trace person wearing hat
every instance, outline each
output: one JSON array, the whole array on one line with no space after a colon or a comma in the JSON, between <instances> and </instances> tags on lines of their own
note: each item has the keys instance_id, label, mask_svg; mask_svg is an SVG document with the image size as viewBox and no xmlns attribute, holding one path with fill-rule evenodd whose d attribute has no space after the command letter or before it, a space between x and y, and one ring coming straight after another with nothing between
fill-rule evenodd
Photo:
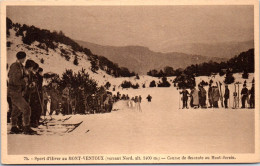
<instances>
[{"instance_id":1,"label":"person wearing hat","mask_svg":"<svg viewBox=\"0 0 260 166\"><path fill-rule=\"evenodd\" d=\"M241 94L242 98L241 96L242 103L242 107L240 108L245 108L245 103L248 96L248 88L247 90L246 85L244 82L243 87L242 91L241 89Z\"/></svg>"},{"instance_id":2,"label":"person wearing hat","mask_svg":"<svg viewBox=\"0 0 260 166\"><path fill-rule=\"evenodd\" d=\"M25 62L26 58L26 53L21 51L16 54L17 60L17 61L12 64L8 73L9 82L8 87L8 93L11 98L12 102L11 125L12 123L11 133L18 134L22 133L27 134L36 134L37 132L31 129L30 125L30 121L31 109L29 104L27 103L22 94L22 91L26 85L26 83L24 79L25 70L24 69L23 63ZM18 119L18 118L21 113L23 113L22 117L23 123L23 130L22 130L17 127Z\"/></svg>"},{"instance_id":3,"label":"person wearing hat","mask_svg":"<svg viewBox=\"0 0 260 166\"><path fill-rule=\"evenodd\" d=\"M230 92L228 86L229 85L225 85L225 89L224 98L224 102L225 108L228 108L228 103L227 105L229 98Z\"/></svg>"}]
</instances>

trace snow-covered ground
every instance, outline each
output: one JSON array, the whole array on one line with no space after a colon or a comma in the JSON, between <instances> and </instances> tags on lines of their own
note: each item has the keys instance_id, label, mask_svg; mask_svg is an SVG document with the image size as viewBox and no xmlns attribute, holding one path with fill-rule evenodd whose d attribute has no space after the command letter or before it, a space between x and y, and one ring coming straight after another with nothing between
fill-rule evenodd
<instances>
[{"instance_id":1,"label":"snow-covered ground","mask_svg":"<svg viewBox=\"0 0 260 166\"><path fill-rule=\"evenodd\" d=\"M142 112L134 108L128 108L126 101L120 101L114 104L114 108L118 111L112 111L112 113L84 115L59 116L53 116L54 120L49 123L48 127L42 126L36 130L42 135L12 135L8 134L8 154L115 154L130 153L134 154L141 153L154 154L171 153L250 153L254 152L254 109L231 109L233 99L234 85L229 85L230 93L230 101L229 109L220 108L218 109L179 109L181 105L179 92L176 88L172 86L168 88L147 88L153 79L158 83L160 79L147 76L140 76L139 81L135 77L127 78L114 78L99 69L98 75L90 71L90 63L85 55L79 52L75 53L79 56L79 66L73 65L73 54L69 62L59 55L61 47L67 51L72 52L71 48L65 45L59 44L59 49L47 52L35 46L39 43L34 43L29 47L23 44L20 37L16 37L13 30L10 30L11 35L7 40L13 43L7 51L8 56L6 61L9 65L15 61L15 55L18 51L23 50L27 53L29 59L32 59L38 62L45 72L54 72L61 75L67 69L71 69L76 72L82 68L85 68L92 78L97 81L99 85L104 85L108 80L111 84L110 91L115 84L116 89L113 93L118 91L122 94L127 94L131 97L141 95L143 99L141 104ZM131 81L134 84L139 83L140 89L124 89L117 87L125 80ZM212 77L196 77L196 84L203 80L207 82L211 79L223 82L224 78L218 76ZM75 124L81 122L83 123L72 132L66 132L69 127L65 124ZM240 74L234 74L235 82L244 82ZM251 82L254 74L250 74L247 86L251 90ZM152 97L152 102L148 103L146 98L149 93ZM171 82L175 77L169 77L167 81ZM42 57L44 60L44 64L40 63ZM146 88L142 88L142 84L146 84ZM222 92L224 95L224 86L222 86ZM240 92L242 88L242 84L240 84ZM204 88L208 91L208 85ZM71 118L65 121L64 118Z\"/></svg>"},{"instance_id":2,"label":"snow-covered ground","mask_svg":"<svg viewBox=\"0 0 260 166\"><path fill-rule=\"evenodd\" d=\"M78 115L74 115L68 120L64 122L58 119L64 119L69 116L54 116L57 126L49 126L48 129L44 126L36 130L44 135L39 136L17 135L8 135L8 154L110 154L129 153L136 154L140 153L144 154L173 153L249 153L254 152L254 109L226 109L222 108L216 109L179 109L178 102L179 98L177 89L173 87L169 88L147 88L135 90L131 89L127 90L130 95L142 94L143 100L141 104L142 112L128 107L126 101L120 101L114 105L120 110L104 114ZM60 127L59 129L55 128L61 123L70 124L78 123L82 121L84 122L71 133L65 133L65 128ZM152 95L152 102L149 104L145 98L148 94Z\"/></svg>"}]
</instances>

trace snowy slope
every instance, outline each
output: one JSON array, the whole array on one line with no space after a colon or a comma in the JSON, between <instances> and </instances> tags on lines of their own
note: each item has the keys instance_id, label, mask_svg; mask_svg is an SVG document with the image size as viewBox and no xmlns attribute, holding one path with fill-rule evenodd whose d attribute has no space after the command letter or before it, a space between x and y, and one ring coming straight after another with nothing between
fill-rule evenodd
<instances>
[{"instance_id":1,"label":"snowy slope","mask_svg":"<svg viewBox=\"0 0 260 166\"><path fill-rule=\"evenodd\" d=\"M116 104L120 109L111 113L103 114L79 115L74 115L64 123L77 123L83 121L81 125L71 133L61 133L65 130L53 130L50 128L40 127L48 133L41 136L13 135L8 135L8 140L9 154L106 154L122 154L126 153L137 154L148 154L199 153L252 153L254 149L254 110L250 109L225 109L221 108L217 109L179 109L178 102L179 98L177 89L173 87L169 88L148 88L136 90L131 89L127 90L131 95L142 94L145 96L150 93L153 97L152 102L148 103L144 98L141 104L142 112L137 111L135 108L128 108L124 100ZM48 148L39 145L44 144L48 144ZM55 117L53 118L67 118L61 116Z\"/></svg>"},{"instance_id":2,"label":"snowy slope","mask_svg":"<svg viewBox=\"0 0 260 166\"><path fill-rule=\"evenodd\" d=\"M90 62L85 54L81 52L76 52L78 59L79 64L77 66L73 64L73 59L74 61L75 56L71 47L60 43L58 43L58 49L54 50L50 48L48 52L46 50L36 47L40 43L36 42L32 43L30 46L23 43L21 36L17 37L14 30L10 28L10 35L7 39L7 42L12 42L11 46L7 50L7 63L9 67L16 59L16 53L19 51L25 51L27 55L27 59L31 59L38 63L44 70L44 73L50 72L55 73L61 76L63 72L67 69L72 69L75 73L83 68L87 71L92 79L96 80L99 85L105 85L105 83L109 81L113 87L114 84L116 88L125 80L130 81L135 84L139 82L139 85L146 84L146 87L148 87L151 81L154 80L159 83L159 79L148 76L140 76L140 80L136 80L135 77L127 77L115 78L108 74L102 70L98 70L96 74L91 71L91 66ZM68 61L63 57L61 55L61 49L65 50L65 51L69 52L70 56L70 60ZM41 64L41 59L43 59L45 63Z\"/></svg>"},{"instance_id":3,"label":"snowy slope","mask_svg":"<svg viewBox=\"0 0 260 166\"><path fill-rule=\"evenodd\" d=\"M74 115L68 120L64 122L62 120L69 116L53 116L55 125L47 127L43 126L37 129L41 136L16 135L8 135L8 153L13 155L24 154L93 154L115 154L130 153L134 154L143 153L151 154L196 153L254 153L254 109L231 109L233 99L234 85L229 85L230 93L230 104L229 109L220 108L218 109L179 109L181 106L179 90L172 86L168 88L142 88L143 82L148 87L152 79L159 83L159 79L148 76L140 76L139 81L135 77L127 78L114 78L99 69L98 74L94 73L90 70L90 63L85 55L79 52L76 52L79 58L79 66L74 66L73 61L75 55L71 54L71 61L66 61L60 54L62 48L71 53L71 48L62 44L58 44L59 48L48 52L35 46L39 43L34 43L29 47L23 44L20 37L16 37L11 29L11 35L7 40L13 43L7 51L7 61L9 65L15 61L15 54L21 50L27 52L28 58L38 62L45 72L54 72L61 75L67 69L71 69L75 71L85 68L92 78L97 81L100 85L104 85L107 81L116 86L115 94L118 90L121 94L127 94L131 97L141 95L143 99L141 105L142 113L134 108L128 108L125 101L121 101L113 105L118 110L106 114ZM125 80L140 84L140 89L123 89L117 87ZM223 82L224 78L218 76L212 77L196 77L197 86L201 80L208 81L212 78L214 82L219 81ZM66 129L63 124L73 124L81 122L83 121L81 125L71 133L65 133ZM242 73L234 74L235 79L243 84ZM248 89L251 89L252 73L247 81ZM146 98L149 93L152 97L152 102L148 103ZM171 77L167 79L170 83L175 77ZM44 64L39 63L43 57ZM224 94L224 85L221 92ZM49 147L43 146L45 143ZM241 83L240 90L243 88ZM204 89L208 90L207 85Z\"/></svg>"},{"instance_id":4,"label":"snowy slope","mask_svg":"<svg viewBox=\"0 0 260 166\"><path fill-rule=\"evenodd\" d=\"M9 67L16 59L16 53L19 51L25 51L27 55L27 59L31 59L38 63L44 70L44 73L51 72L58 74L61 76L63 72L67 69L72 69L75 73L83 68L89 73L90 77L97 81L99 85L103 85L104 79L109 79L113 77L98 69L97 73L94 73L90 70L91 66L90 61L88 60L86 55L81 52L77 52L79 65L77 66L73 64L73 59L74 61L75 56L71 47L60 43L58 43L58 49L55 50L49 49L48 53L46 50L38 48L36 45L40 44L37 42L35 42L29 46L25 44L23 44L21 35L20 37L15 36L15 32L12 28L10 31L10 37L7 38L7 43L8 41L12 43L10 48L8 48L7 53L7 62ZM69 52L70 56L70 60L68 61L63 57L61 55L61 49L63 49L68 52ZM44 64L40 63L41 59L44 59Z\"/></svg>"}]
</instances>

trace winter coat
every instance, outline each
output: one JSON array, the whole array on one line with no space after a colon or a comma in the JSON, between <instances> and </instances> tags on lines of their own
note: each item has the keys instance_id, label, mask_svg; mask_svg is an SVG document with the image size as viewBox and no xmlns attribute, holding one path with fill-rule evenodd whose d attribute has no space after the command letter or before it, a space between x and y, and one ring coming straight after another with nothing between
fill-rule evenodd
<instances>
[{"instance_id":1,"label":"winter coat","mask_svg":"<svg viewBox=\"0 0 260 166\"><path fill-rule=\"evenodd\" d=\"M191 94L193 99L193 105L197 106L198 104L199 106L199 91L195 89L194 89Z\"/></svg>"},{"instance_id":2,"label":"winter coat","mask_svg":"<svg viewBox=\"0 0 260 166\"><path fill-rule=\"evenodd\" d=\"M250 93L251 97L255 97L255 90L253 86L250 91Z\"/></svg>"},{"instance_id":3,"label":"winter coat","mask_svg":"<svg viewBox=\"0 0 260 166\"><path fill-rule=\"evenodd\" d=\"M214 88L210 87L209 86L208 93L208 98L210 101L214 100L212 99L213 93L212 95L213 91L212 89Z\"/></svg>"},{"instance_id":4,"label":"winter coat","mask_svg":"<svg viewBox=\"0 0 260 166\"><path fill-rule=\"evenodd\" d=\"M247 88L243 88L241 92L242 97L243 96L247 96L248 94L248 89Z\"/></svg>"},{"instance_id":5,"label":"winter coat","mask_svg":"<svg viewBox=\"0 0 260 166\"><path fill-rule=\"evenodd\" d=\"M151 102L152 97L149 95L147 97L148 102Z\"/></svg>"},{"instance_id":6,"label":"winter coat","mask_svg":"<svg viewBox=\"0 0 260 166\"><path fill-rule=\"evenodd\" d=\"M188 100L188 96L189 92L186 90L182 90L184 91L180 92L180 94L183 94L182 99L184 100Z\"/></svg>"},{"instance_id":7,"label":"winter coat","mask_svg":"<svg viewBox=\"0 0 260 166\"><path fill-rule=\"evenodd\" d=\"M200 88L199 94L201 98L206 98L206 90L204 88Z\"/></svg>"},{"instance_id":8,"label":"winter coat","mask_svg":"<svg viewBox=\"0 0 260 166\"><path fill-rule=\"evenodd\" d=\"M219 89L216 87L212 87L212 96L213 102L215 102L219 101L220 95Z\"/></svg>"},{"instance_id":9,"label":"winter coat","mask_svg":"<svg viewBox=\"0 0 260 166\"><path fill-rule=\"evenodd\" d=\"M225 89L224 99L225 97L225 99L229 99L229 92L230 94L229 89Z\"/></svg>"},{"instance_id":10,"label":"winter coat","mask_svg":"<svg viewBox=\"0 0 260 166\"><path fill-rule=\"evenodd\" d=\"M36 73L37 80L38 90L41 91L42 89L43 80L43 76L42 76L38 73Z\"/></svg>"},{"instance_id":11,"label":"winter coat","mask_svg":"<svg viewBox=\"0 0 260 166\"><path fill-rule=\"evenodd\" d=\"M22 89L24 88L26 84L24 78L24 68L22 64L18 61L14 63L10 66L10 69L8 73L9 80L8 89L8 93L11 92L15 92L22 93Z\"/></svg>"}]
</instances>

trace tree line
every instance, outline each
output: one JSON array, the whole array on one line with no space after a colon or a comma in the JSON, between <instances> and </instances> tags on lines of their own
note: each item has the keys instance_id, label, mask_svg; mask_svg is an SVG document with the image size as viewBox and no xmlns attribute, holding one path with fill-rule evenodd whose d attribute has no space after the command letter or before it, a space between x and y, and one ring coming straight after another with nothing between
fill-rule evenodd
<instances>
[{"instance_id":1,"label":"tree line","mask_svg":"<svg viewBox=\"0 0 260 166\"><path fill-rule=\"evenodd\" d=\"M240 54L235 56L229 60L225 62L221 62L219 63L211 61L199 64L190 65L184 69L180 68L175 70L171 67L167 66L163 69L159 70L159 71L155 69L148 71L147 74L148 75L155 77L161 77L178 76L182 74L198 76L209 76L215 74L224 75L228 71L232 73L240 73L242 72L246 74L247 73L254 73L254 49L249 49L248 51L240 53Z\"/></svg>"}]
</instances>

